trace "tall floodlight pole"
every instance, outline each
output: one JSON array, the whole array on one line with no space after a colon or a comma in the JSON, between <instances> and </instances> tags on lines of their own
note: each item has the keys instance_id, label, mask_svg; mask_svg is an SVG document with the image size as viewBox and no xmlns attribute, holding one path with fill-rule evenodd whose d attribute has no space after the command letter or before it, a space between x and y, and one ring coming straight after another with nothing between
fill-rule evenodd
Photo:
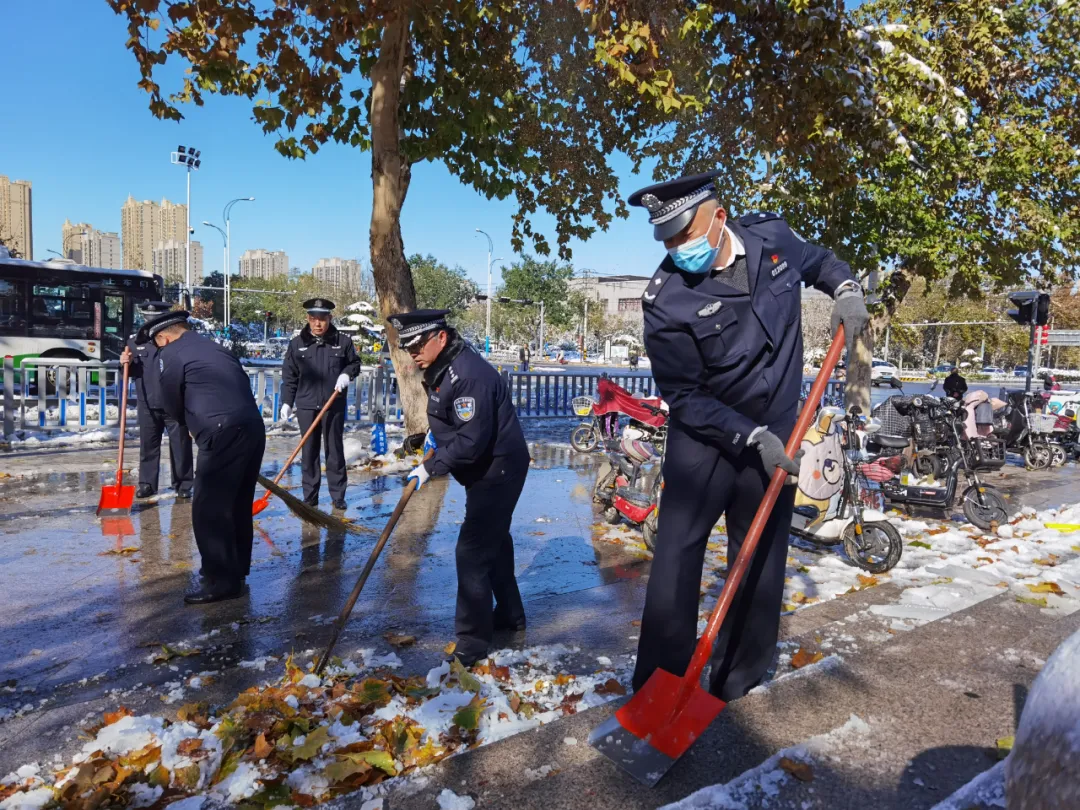
<instances>
[{"instance_id":1,"label":"tall floodlight pole","mask_svg":"<svg viewBox=\"0 0 1080 810\"><path fill-rule=\"evenodd\" d=\"M187 192L185 218L186 270L185 277L187 303L189 307L192 291L190 237L191 233L190 220L191 192L191 172L199 169L201 164L201 152L193 147L180 145L170 156L172 164L186 167L187 178Z\"/></svg>"},{"instance_id":2,"label":"tall floodlight pole","mask_svg":"<svg viewBox=\"0 0 1080 810\"><path fill-rule=\"evenodd\" d=\"M487 260L487 280L486 323L485 332L486 342L486 346L490 347L491 325L491 306L492 284L492 272L491 274L493 244L490 236L483 230L476 228L476 232L483 235L487 238L488 245Z\"/></svg>"},{"instance_id":3,"label":"tall floodlight pole","mask_svg":"<svg viewBox=\"0 0 1080 810\"><path fill-rule=\"evenodd\" d=\"M224 208L223 215L226 227L226 243L224 307L225 321L225 329L228 330L231 324L231 209L234 204L241 201L255 201L254 197L232 199Z\"/></svg>"}]
</instances>

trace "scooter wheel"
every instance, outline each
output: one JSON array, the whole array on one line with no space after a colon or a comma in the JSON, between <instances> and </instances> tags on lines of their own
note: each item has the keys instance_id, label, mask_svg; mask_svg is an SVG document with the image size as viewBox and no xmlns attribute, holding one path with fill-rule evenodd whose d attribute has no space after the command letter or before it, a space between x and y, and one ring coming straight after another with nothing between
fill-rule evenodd
<instances>
[{"instance_id":1,"label":"scooter wheel","mask_svg":"<svg viewBox=\"0 0 1080 810\"><path fill-rule=\"evenodd\" d=\"M1051 456L1051 465L1056 467L1063 466L1066 460L1066 453L1063 447L1057 444L1050 444Z\"/></svg>"},{"instance_id":2,"label":"scooter wheel","mask_svg":"<svg viewBox=\"0 0 1080 810\"><path fill-rule=\"evenodd\" d=\"M1002 524L1008 522L1008 512L1006 502L1003 495L993 487L982 486L982 504L980 504L978 488L972 485L962 495L962 507L965 517L973 524L983 530L990 530L993 523Z\"/></svg>"},{"instance_id":3,"label":"scooter wheel","mask_svg":"<svg viewBox=\"0 0 1080 810\"><path fill-rule=\"evenodd\" d=\"M658 510L654 509L642 524L642 530L643 540L646 546L650 551L654 551L657 537L658 519Z\"/></svg>"},{"instance_id":4,"label":"scooter wheel","mask_svg":"<svg viewBox=\"0 0 1080 810\"><path fill-rule=\"evenodd\" d=\"M1048 445L1043 442L1033 442L1024 450L1023 457L1026 465L1029 469L1036 470L1045 469L1050 466L1052 459L1052 454Z\"/></svg>"},{"instance_id":5,"label":"scooter wheel","mask_svg":"<svg viewBox=\"0 0 1080 810\"><path fill-rule=\"evenodd\" d=\"M857 566L871 573L876 574L887 572L898 563L902 555L903 545L899 532L889 521L873 521L862 523L862 536L856 534L854 522L848 525L841 536L846 555Z\"/></svg>"},{"instance_id":6,"label":"scooter wheel","mask_svg":"<svg viewBox=\"0 0 1080 810\"><path fill-rule=\"evenodd\" d=\"M596 449L599 442L599 437L593 425L585 423L578 426L573 430L570 440L573 448L580 452L591 452Z\"/></svg>"},{"instance_id":7,"label":"scooter wheel","mask_svg":"<svg viewBox=\"0 0 1080 810\"><path fill-rule=\"evenodd\" d=\"M602 516L607 523L613 525L619 523L621 515L618 510L612 506L608 506L602 512Z\"/></svg>"}]
</instances>

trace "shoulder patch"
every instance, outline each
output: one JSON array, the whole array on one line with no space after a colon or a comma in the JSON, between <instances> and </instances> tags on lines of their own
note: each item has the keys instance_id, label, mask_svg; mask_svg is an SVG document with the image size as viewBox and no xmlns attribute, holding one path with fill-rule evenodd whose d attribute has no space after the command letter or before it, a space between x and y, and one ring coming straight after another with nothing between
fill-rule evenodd
<instances>
[{"instance_id":1,"label":"shoulder patch","mask_svg":"<svg viewBox=\"0 0 1080 810\"><path fill-rule=\"evenodd\" d=\"M746 227L751 227L758 224L782 219L781 215L771 212L758 212L745 215L739 218L738 223Z\"/></svg>"},{"instance_id":2,"label":"shoulder patch","mask_svg":"<svg viewBox=\"0 0 1080 810\"><path fill-rule=\"evenodd\" d=\"M673 275L673 271L668 268L668 260L665 260L656 271L653 277L647 285L641 296L643 305L650 304L656 300L657 296L667 280Z\"/></svg>"},{"instance_id":3,"label":"shoulder patch","mask_svg":"<svg viewBox=\"0 0 1080 810\"><path fill-rule=\"evenodd\" d=\"M475 406L475 399L472 397L461 397L454 400L454 410L458 417L464 422L470 421L474 416L476 411Z\"/></svg>"}]
</instances>

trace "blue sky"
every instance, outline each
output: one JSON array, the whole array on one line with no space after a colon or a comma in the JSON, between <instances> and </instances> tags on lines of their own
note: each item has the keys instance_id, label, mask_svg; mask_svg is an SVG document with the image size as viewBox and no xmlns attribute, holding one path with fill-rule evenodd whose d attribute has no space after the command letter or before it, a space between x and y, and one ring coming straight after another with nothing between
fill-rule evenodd
<instances>
[{"instance_id":1,"label":"blue sky","mask_svg":"<svg viewBox=\"0 0 1080 810\"><path fill-rule=\"evenodd\" d=\"M102 0L0 1L0 65L7 77L18 77L4 86L4 114L0 116L0 174L33 182L34 258L47 258L47 249L61 250L61 226L65 218L110 231L120 231L120 208L130 192L137 199L185 201L185 172L169 163L169 154L179 143L192 144L202 150L203 168L193 175L191 220L204 247L207 272L221 268L221 236L200 224L204 219L220 224L224 204L234 197L255 196L256 202L235 205L232 220L233 262L247 248L285 249L292 265L307 269L323 256L357 257L367 265L371 189L369 155L348 147L329 146L304 162L282 159L250 119L250 106L245 100L210 97L204 107L186 106L182 123L157 121L147 110L148 96L135 86L139 76L134 58L125 50L126 28ZM461 265L478 283L486 281L486 240L473 231L477 226L492 235L495 256L513 260L510 238L513 201L489 201L452 177L440 163L415 165L403 219L406 252L431 253L447 263ZM604 273L651 274L662 257L662 248L653 241L643 211L635 208L629 220L620 220L586 243L574 243L574 265ZM631 175L627 161L621 161L621 191L625 197L652 178ZM551 218L536 219L554 246L555 234Z\"/></svg>"}]
</instances>

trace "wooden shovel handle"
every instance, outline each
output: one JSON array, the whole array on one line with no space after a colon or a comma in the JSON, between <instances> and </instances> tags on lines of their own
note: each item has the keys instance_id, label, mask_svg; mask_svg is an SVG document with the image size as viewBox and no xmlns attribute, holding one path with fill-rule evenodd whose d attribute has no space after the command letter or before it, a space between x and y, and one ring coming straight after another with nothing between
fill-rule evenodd
<instances>
[{"instance_id":1,"label":"wooden shovel handle","mask_svg":"<svg viewBox=\"0 0 1080 810\"><path fill-rule=\"evenodd\" d=\"M323 417L335 400L338 395L339 391L335 389L315 418L277 475L273 480L275 484L278 484L301 450L304 445L319 425Z\"/></svg>"},{"instance_id":2,"label":"wooden shovel handle","mask_svg":"<svg viewBox=\"0 0 1080 810\"><path fill-rule=\"evenodd\" d=\"M128 395L130 362L128 363L122 363L122 384L119 423L120 436L119 440L118 463L116 477L116 487L121 486L122 482L124 453L125 449L126 421L126 416Z\"/></svg>"},{"instance_id":3,"label":"wooden shovel handle","mask_svg":"<svg viewBox=\"0 0 1080 810\"><path fill-rule=\"evenodd\" d=\"M720 597L710 617L703 636L699 641L683 679L681 700L676 701L677 711L681 711L681 705L692 693L711 654L717 635L752 558L764 528L787 477L786 471L778 467L773 473L768 487L724 584ZM786 455L790 458L794 457L815 414L829 380L845 346L844 328L841 323L802 409L785 448Z\"/></svg>"}]
</instances>

